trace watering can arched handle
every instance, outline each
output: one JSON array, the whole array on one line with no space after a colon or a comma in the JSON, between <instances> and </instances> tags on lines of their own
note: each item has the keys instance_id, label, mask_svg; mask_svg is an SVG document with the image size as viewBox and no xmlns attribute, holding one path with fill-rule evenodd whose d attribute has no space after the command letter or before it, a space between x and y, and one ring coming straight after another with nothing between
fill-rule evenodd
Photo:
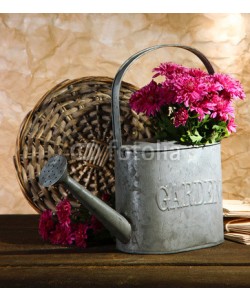
<instances>
[{"instance_id":1,"label":"watering can arched handle","mask_svg":"<svg viewBox=\"0 0 250 300\"><path fill-rule=\"evenodd\" d=\"M181 48L189 51L196 55L204 64L209 74L214 74L214 70L211 64L207 58L198 50L191 47L177 44L161 44L144 49L136 53L126 60L120 67L114 79L112 86L111 100L112 110L112 120L114 140L114 145L117 151L121 148L122 144L121 130L120 117L120 103L119 98L122 79L123 75L132 63L142 56L149 52L165 47L170 47Z\"/></svg>"}]
</instances>

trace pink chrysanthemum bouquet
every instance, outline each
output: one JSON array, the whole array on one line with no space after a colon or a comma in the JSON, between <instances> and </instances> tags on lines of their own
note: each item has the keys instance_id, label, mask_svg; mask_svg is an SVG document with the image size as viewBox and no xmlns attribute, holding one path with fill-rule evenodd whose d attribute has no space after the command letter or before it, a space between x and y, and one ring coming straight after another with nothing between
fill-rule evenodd
<instances>
[{"instance_id":1,"label":"pink chrysanthemum bouquet","mask_svg":"<svg viewBox=\"0 0 250 300\"><path fill-rule=\"evenodd\" d=\"M156 138L162 140L174 140L186 144L200 145L218 142L223 138L236 131L235 119L233 103L235 99L245 99L245 94L240 82L225 74L215 74L211 75L199 69L184 67L180 65L172 63L161 63L160 66L153 69L154 75L151 82L137 91L133 93L130 99L130 106L135 112L146 114L151 120L152 125ZM164 76L164 81L158 84L154 79L159 76Z\"/></svg>"},{"instance_id":2,"label":"pink chrysanthemum bouquet","mask_svg":"<svg viewBox=\"0 0 250 300\"><path fill-rule=\"evenodd\" d=\"M86 248L88 241L94 241L103 240L111 238L110 234L97 219L94 215L90 215L87 210L81 207L77 210L72 209L69 199L62 199L57 205L55 211L50 210L46 210L41 214L39 222L39 233L43 240L50 242L51 244L64 245L74 245L80 248ZM102 195L102 200L112 206L113 204L111 197L107 194Z\"/></svg>"}]
</instances>

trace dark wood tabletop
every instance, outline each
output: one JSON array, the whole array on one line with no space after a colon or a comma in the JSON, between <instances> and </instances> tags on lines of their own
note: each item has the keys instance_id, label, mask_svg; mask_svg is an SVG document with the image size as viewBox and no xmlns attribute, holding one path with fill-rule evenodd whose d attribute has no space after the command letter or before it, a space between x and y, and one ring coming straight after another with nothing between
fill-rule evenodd
<instances>
[{"instance_id":1,"label":"dark wood tabletop","mask_svg":"<svg viewBox=\"0 0 250 300\"><path fill-rule=\"evenodd\" d=\"M156 255L138 255L122 253L116 250L114 244L92 245L85 249L78 249L70 247L56 246L43 242L38 233L38 215L0 215L0 287L132 287L239 287L250 287L250 247L237 243L226 241L221 245L204 249L174 254Z\"/></svg>"}]
</instances>

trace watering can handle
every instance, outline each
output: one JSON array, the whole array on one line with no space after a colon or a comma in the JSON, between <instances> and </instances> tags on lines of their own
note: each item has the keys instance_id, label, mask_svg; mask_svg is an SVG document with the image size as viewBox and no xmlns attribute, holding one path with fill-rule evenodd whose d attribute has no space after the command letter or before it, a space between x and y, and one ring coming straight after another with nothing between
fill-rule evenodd
<instances>
[{"instance_id":1,"label":"watering can handle","mask_svg":"<svg viewBox=\"0 0 250 300\"><path fill-rule=\"evenodd\" d=\"M136 53L126 60L120 67L114 79L112 86L112 91L111 95L112 101L111 103L112 107L112 120L114 139L114 145L118 151L122 145L121 129L120 120L120 103L119 98L122 79L125 72L133 62L145 54L152 51L165 47L170 47L181 48L189 51L196 55L204 64L209 74L214 74L214 70L211 64L207 58L199 51L191 47L177 44L160 44L162 45L157 45L147 48Z\"/></svg>"}]
</instances>

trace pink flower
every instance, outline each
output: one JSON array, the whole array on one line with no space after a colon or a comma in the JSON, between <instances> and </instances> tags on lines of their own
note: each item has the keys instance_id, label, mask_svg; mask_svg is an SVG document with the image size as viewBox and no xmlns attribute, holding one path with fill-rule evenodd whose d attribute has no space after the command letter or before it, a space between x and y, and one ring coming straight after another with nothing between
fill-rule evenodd
<instances>
[{"instance_id":1,"label":"pink flower","mask_svg":"<svg viewBox=\"0 0 250 300\"><path fill-rule=\"evenodd\" d=\"M184 103L186 107L189 107L192 103L196 103L197 101L201 101L203 98L207 93L205 89L204 88L203 82L200 82L199 79L188 75L187 75L180 77L176 78L172 84L173 84L173 88L175 91L177 95L176 100L177 103Z\"/></svg>"},{"instance_id":2,"label":"pink flower","mask_svg":"<svg viewBox=\"0 0 250 300\"><path fill-rule=\"evenodd\" d=\"M88 238L87 232L89 228L89 226L87 224L79 223L78 224L74 224L74 229L73 234L75 242L75 243L77 247L86 248L87 244L87 242L86 242Z\"/></svg>"},{"instance_id":3,"label":"pink flower","mask_svg":"<svg viewBox=\"0 0 250 300\"><path fill-rule=\"evenodd\" d=\"M226 121L228 120L230 116L233 117L234 117L234 109L231 101L225 100L217 95L215 95L211 100L211 101L214 105L214 107L212 109L211 118L218 118L219 120Z\"/></svg>"},{"instance_id":4,"label":"pink flower","mask_svg":"<svg viewBox=\"0 0 250 300\"><path fill-rule=\"evenodd\" d=\"M52 216L52 211L48 210L44 211L40 217L39 226L39 232L44 240L49 240L51 244L64 245L72 245L74 242L77 247L81 247L85 248L87 245L88 234L87 233L88 229L93 229L95 233L102 227L101 223L92 217L92 223L93 224L89 225L90 220L89 219L84 223L73 223L71 213L71 206L69 200L65 199L60 201L56 208L56 215L54 219ZM107 201L110 196L111 195L105 194L103 196L103 201Z\"/></svg>"},{"instance_id":5,"label":"pink flower","mask_svg":"<svg viewBox=\"0 0 250 300\"><path fill-rule=\"evenodd\" d=\"M202 121L204 118L206 114L206 110L203 110L205 109L201 106L197 105L198 106L192 106L190 107L190 111L195 111L198 115L198 117L197 117L199 121Z\"/></svg>"},{"instance_id":6,"label":"pink flower","mask_svg":"<svg viewBox=\"0 0 250 300\"><path fill-rule=\"evenodd\" d=\"M48 240L49 238L50 232L55 228L55 224L52 218L52 211L50 210L46 210L41 214L39 222L39 233L44 240Z\"/></svg>"},{"instance_id":7,"label":"pink flower","mask_svg":"<svg viewBox=\"0 0 250 300\"><path fill-rule=\"evenodd\" d=\"M170 80L167 80L162 83L158 84L158 89L159 87L158 94L160 100L161 98L161 108L164 106L169 106L178 102L176 100L177 95L174 88L173 87Z\"/></svg>"},{"instance_id":8,"label":"pink flower","mask_svg":"<svg viewBox=\"0 0 250 300\"><path fill-rule=\"evenodd\" d=\"M201 101L197 101L197 102L190 105L190 111L195 112L198 114L197 119L198 117L198 121L202 121L208 113L209 115L212 109L213 111L214 107L215 109L216 103L211 102L209 99L205 98Z\"/></svg>"},{"instance_id":9,"label":"pink flower","mask_svg":"<svg viewBox=\"0 0 250 300\"><path fill-rule=\"evenodd\" d=\"M197 78L198 77L207 77L208 73L196 68L191 68L188 70L188 74L192 76Z\"/></svg>"},{"instance_id":10,"label":"pink flower","mask_svg":"<svg viewBox=\"0 0 250 300\"><path fill-rule=\"evenodd\" d=\"M213 75L206 74L206 75L199 78L197 79L200 81L200 85L204 90L206 95L209 96L210 93L217 93L223 90L223 88L222 84L215 79Z\"/></svg>"},{"instance_id":11,"label":"pink flower","mask_svg":"<svg viewBox=\"0 0 250 300\"><path fill-rule=\"evenodd\" d=\"M206 143L211 141L206 138L209 136L210 125L218 123L222 121L227 123L227 129L219 126L213 128L220 131L217 142L229 132L236 132L236 127L234 120L234 111L233 102L236 98L245 99L245 94L240 82L225 74L209 74L199 69L193 68L187 68L177 64L171 63L161 63L159 66L153 69L154 74L153 78L160 76L164 77L163 82L157 84L154 80L133 94L130 100L131 108L138 113L144 113L152 119L153 129L157 135L164 139L174 139L178 141L184 140L188 143L197 143L190 138L188 133L200 127L204 135L201 143ZM181 128L175 131L174 136L169 129L169 121L172 121L175 127L185 126L189 118L188 128ZM166 123L164 120L164 115L166 115Z\"/></svg>"},{"instance_id":12,"label":"pink flower","mask_svg":"<svg viewBox=\"0 0 250 300\"><path fill-rule=\"evenodd\" d=\"M62 224L58 223L56 226L55 230L51 232L50 237L50 242L53 244L70 245L73 243L74 239L73 235L69 226L66 226Z\"/></svg>"},{"instance_id":13,"label":"pink flower","mask_svg":"<svg viewBox=\"0 0 250 300\"><path fill-rule=\"evenodd\" d=\"M187 110L185 108L181 108L175 113L174 118L174 125L175 127L179 127L180 125L185 126L185 125L187 121L189 116Z\"/></svg>"},{"instance_id":14,"label":"pink flower","mask_svg":"<svg viewBox=\"0 0 250 300\"><path fill-rule=\"evenodd\" d=\"M217 82L219 82L222 86L225 91L230 94L230 98L238 98L243 99L245 98L245 94L241 85L239 81L236 80L228 75L224 74L214 74L213 76Z\"/></svg>"},{"instance_id":15,"label":"pink flower","mask_svg":"<svg viewBox=\"0 0 250 300\"><path fill-rule=\"evenodd\" d=\"M165 63L154 69L154 71L158 71L154 77L160 75L166 75L166 80L162 84L163 88L168 88L167 92L170 92L174 93L174 98L172 95L172 101L167 101L166 105L167 104L184 103L187 108L192 103L202 100L204 96L206 96L208 92L208 85L205 79L209 76L208 74L203 71L199 69L191 68L186 68L180 65L169 63Z\"/></svg>"},{"instance_id":16,"label":"pink flower","mask_svg":"<svg viewBox=\"0 0 250 300\"><path fill-rule=\"evenodd\" d=\"M187 74L189 73L189 69L185 67L178 64L172 63L166 62L168 63L162 63L157 67L153 69L153 72L156 72L153 78L160 76L164 76L167 78L171 78L176 75L178 74L182 75Z\"/></svg>"},{"instance_id":17,"label":"pink flower","mask_svg":"<svg viewBox=\"0 0 250 300\"><path fill-rule=\"evenodd\" d=\"M229 132L236 132L236 125L233 118L229 119L227 126L227 128Z\"/></svg>"},{"instance_id":18,"label":"pink flower","mask_svg":"<svg viewBox=\"0 0 250 300\"><path fill-rule=\"evenodd\" d=\"M133 110L138 113L142 112L144 113L148 116L154 116L161 108L164 104L164 100L161 96L161 91L158 86L156 82L152 80L149 84L137 91L133 93L130 99L130 105Z\"/></svg>"},{"instance_id":19,"label":"pink flower","mask_svg":"<svg viewBox=\"0 0 250 300\"><path fill-rule=\"evenodd\" d=\"M203 77L208 75L209 74L197 68L188 68L181 65L169 62L165 62L167 63L162 63L157 67L153 69L154 70L152 71L157 73L152 77L154 78L160 76L165 76L166 79L169 78L171 79L179 77L183 77L189 75L193 77L198 78Z\"/></svg>"},{"instance_id":20,"label":"pink flower","mask_svg":"<svg viewBox=\"0 0 250 300\"><path fill-rule=\"evenodd\" d=\"M64 226L69 226L71 221L70 222L71 209L71 205L69 201L69 200L66 199L61 201L57 205L56 210L59 223L66 225Z\"/></svg>"}]
</instances>

